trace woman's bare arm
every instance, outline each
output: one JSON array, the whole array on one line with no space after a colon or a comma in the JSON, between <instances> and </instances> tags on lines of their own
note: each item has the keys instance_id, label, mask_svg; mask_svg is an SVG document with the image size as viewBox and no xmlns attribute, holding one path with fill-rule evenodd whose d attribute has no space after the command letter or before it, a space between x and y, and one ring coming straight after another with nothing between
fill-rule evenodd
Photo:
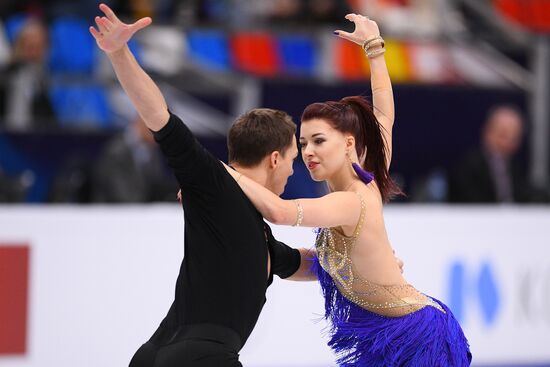
<instances>
[{"instance_id":1,"label":"woman's bare arm","mask_svg":"<svg viewBox=\"0 0 550 367\"><path fill-rule=\"evenodd\" d=\"M314 199L284 200L260 184L234 170L227 166L225 166L227 170L237 182L243 191L263 217L272 223L284 225L295 225L297 224L308 227L324 227L347 226L354 226L359 218L361 209L361 203L356 193L348 192L336 192Z\"/></svg>"},{"instance_id":2,"label":"woman's bare arm","mask_svg":"<svg viewBox=\"0 0 550 367\"><path fill-rule=\"evenodd\" d=\"M380 124L387 151L386 156L387 160L386 164L389 169L391 161L392 153L392 130L395 116L394 105L394 101L391 81L383 53L377 55L369 58L369 62L371 71L371 84L374 114ZM349 14L345 17L356 25L353 33L338 30L336 32L340 37L362 46L365 40L380 36L378 25L367 17L355 14ZM375 43L370 50L375 51L383 46Z\"/></svg>"}]
</instances>

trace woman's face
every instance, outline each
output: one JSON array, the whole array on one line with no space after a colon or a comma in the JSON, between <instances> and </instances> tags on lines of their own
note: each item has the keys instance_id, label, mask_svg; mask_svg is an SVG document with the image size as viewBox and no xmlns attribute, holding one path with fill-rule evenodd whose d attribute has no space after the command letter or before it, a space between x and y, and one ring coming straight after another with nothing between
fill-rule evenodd
<instances>
[{"instance_id":1,"label":"woman's face","mask_svg":"<svg viewBox=\"0 0 550 367\"><path fill-rule=\"evenodd\" d=\"M346 151L350 150L349 144L349 140L342 132L335 130L325 119L313 119L302 122L299 141L302 157L306 166L308 169L313 180L320 181L330 179L334 174L338 173L347 162Z\"/></svg>"}]
</instances>

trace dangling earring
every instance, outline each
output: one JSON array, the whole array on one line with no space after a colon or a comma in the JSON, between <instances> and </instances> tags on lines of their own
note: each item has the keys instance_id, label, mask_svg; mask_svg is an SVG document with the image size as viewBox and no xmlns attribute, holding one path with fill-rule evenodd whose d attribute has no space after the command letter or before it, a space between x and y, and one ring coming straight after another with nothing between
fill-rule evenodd
<instances>
[{"instance_id":1,"label":"dangling earring","mask_svg":"<svg viewBox=\"0 0 550 367\"><path fill-rule=\"evenodd\" d=\"M372 173L365 170L358 164L352 161L350 155L349 157L349 152L346 152L346 155L353 169L357 175L365 184L369 184L374 178L374 176Z\"/></svg>"}]
</instances>

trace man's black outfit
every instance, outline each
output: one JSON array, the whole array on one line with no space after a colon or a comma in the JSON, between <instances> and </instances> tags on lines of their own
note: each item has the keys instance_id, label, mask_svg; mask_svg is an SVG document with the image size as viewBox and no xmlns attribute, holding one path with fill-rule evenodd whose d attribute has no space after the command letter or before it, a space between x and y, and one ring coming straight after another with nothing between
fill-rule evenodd
<instances>
[{"instance_id":1,"label":"man's black outfit","mask_svg":"<svg viewBox=\"0 0 550 367\"><path fill-rule=\"evenodd\" d=\"M238 353L251 333L266 300L265 293L275 274L282 278L292 275L300 267L300 253L273 238L271 230L221 162L203 148L177 116L171 115L169 123L154 135L176 176L182 189L185 226L185 245L184 256L176 286L175 299L167 315L151 339L140 348L130 363L131 367L165 367L242 366L238 360ZM270 271L268 271L268 253L270 261Z\"/></svg>"}]
</instances>

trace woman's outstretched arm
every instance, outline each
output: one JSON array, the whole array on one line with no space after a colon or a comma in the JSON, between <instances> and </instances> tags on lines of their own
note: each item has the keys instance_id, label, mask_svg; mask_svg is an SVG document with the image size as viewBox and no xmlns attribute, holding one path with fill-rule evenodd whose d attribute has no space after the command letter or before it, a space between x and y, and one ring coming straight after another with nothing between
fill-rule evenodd
<instances>
[{"instance_id":1,"label":"woman's outstretched arm","mask_svg":"<svg viewBox=\"0 0 550 367\"><path fill-rule=\"evenodd\" d=\"M316 199L308 199L284 200L263 186L225 165L227 170L237 182L243 191L264 218L274 224L289 225L299 225L309 227L317 227L354 226L357 222L359 218L361 209L361 203L356 193L348 192L335 192Z\"/></svg>"},{"instance_id":2,"label":"woman's outstretched arm","mask_svg":"<svg viewBox=\"0 0 550 367\"><path fill-rule=\"evenodd\" d=\"M373 40L368 50L371 55L368 57L371 71L371 84L374 114L381 125L387 151L386 154L386 164L388 169L390 165L392 154L392 130L395 116L394 105L394 101L391 81L385 60L381 42L374 37L380 37L380 32L377 24L365 16L354 14L348 14L345 18L355 24L355 31L351 33L339 30L335 32L340 37L363 46L366 40Z\"/></svg>"}]
</instances>

